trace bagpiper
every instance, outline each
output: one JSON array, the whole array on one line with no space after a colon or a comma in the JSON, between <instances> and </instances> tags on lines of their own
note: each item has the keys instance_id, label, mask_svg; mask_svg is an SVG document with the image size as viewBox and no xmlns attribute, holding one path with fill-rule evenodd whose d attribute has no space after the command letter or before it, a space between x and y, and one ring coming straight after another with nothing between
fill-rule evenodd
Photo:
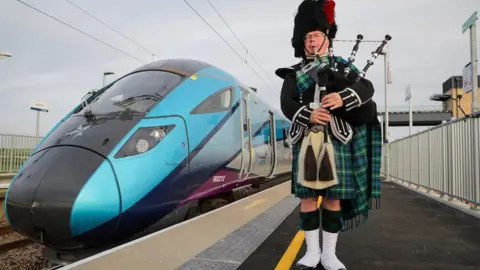
<instances>
[{"instance_id":1,"label":"bagpiper","mask_svg":"<svg viewBox=\"0 0 480 270\"><path fill-rule=\"evenodd\" d=\"M293 36L291 40L295 58L301 58L301 62L290 67L278 68L275 73L283 80L280 100L282 113L292 122L288 134L291 140L293 153L292 170L292 193L301 200L299 221L299 229L304 231L307 248L303 257L296 263L300 269L314 269L320 264L327 270L347 269L336 255L336 246L339 232L351 230L365 221L375 202L375 207L379 208L380 190L380 174L382 145L381 128L377 116L376 104L372 99L374 92L373 84L369 80L364 78L365 72L373 63L371 60L364 70L358 70L353 63L359 41L363 38L360 34L350 57L346 59L333 55L333 42L338 30L335 18L335 2L331 0L304 0L299 6L294 21ZM322 245L320 245L320 215L322 231ZM323 133L321 139L314 139L315 134ZM319 196L323 197L321 207L317 203ZM331 153L324 145L332 145ZM320 141L319 146L315 146L315 141ZM374 60L381 49L377 49ZM323 87L324 94L319 94ZM323 154L323 161L318 160Z\"/></svg>"}]
</instances>

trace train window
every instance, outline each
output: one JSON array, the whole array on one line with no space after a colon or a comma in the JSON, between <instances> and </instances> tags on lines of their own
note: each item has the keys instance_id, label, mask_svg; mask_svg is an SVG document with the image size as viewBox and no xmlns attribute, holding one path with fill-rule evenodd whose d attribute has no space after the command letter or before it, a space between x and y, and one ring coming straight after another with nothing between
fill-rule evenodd
<instances>
[{"instance_id":1,"label":"train window","mask_svg":"<svg viewBox=\"0 0 480 270\"><path fill-rule=\"evenodd\" d=\"M198 114L211 113L225 111L229 110L231 108L233 96L233 92L232 88L228 88L219 91L215 93L209 97L200 104L194 109L192 110L191 114Z\"/></svg>"},{"instance_id":2,"label":"train window","mask_svg":"<svg viewBox=\"0 0 480 270\"><path fill-rule=\"evenodd\" d=\"M116 82L90 103L93 114L106 114L118 112L123 112L127 111L135 113L145 113L160 100L164 97L182 81L183 77L179 75L163 71L141 71L126 76L120 79Z\"/></svg>"}]
</instances>

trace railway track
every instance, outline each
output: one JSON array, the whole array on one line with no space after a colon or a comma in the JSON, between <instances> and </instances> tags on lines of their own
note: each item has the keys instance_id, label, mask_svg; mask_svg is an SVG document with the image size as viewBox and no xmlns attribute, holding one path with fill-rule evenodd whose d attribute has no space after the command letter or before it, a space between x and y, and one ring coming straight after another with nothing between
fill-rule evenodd
<instances>
[{"instance_id":1,"label":"railway track","mask_svg":"<svg viewBox=\"0 0 480 270\"><path fill-rule=\"evenodd\" d=\"M0 236L14 232L10 226L0 226Z\"/></svg>"},{"instance_id":2,"label":"railway track","mask_svg":"<svg viewBox=\"0 0 480 270\"><path fill-rule=\"evenodd\" d=\"M42 246L18 233L12 229L4 218L0 218L0 269L10 269L14 270L21 269L27 269L38 270L47 269L52 266L42 255Z\"/></svg>"},{"instance_id":3,"label":"railway track","mask_svg":"<svg viewBox=\"0 0 480 270\"><path fill-rule=\"evenodd\" d=\"M6 174L0 174L0 227L0 254L6 252L10 250L24 247L34 243L33 241L23 236L16 232L9 226L7 222L4 218L4 212L3 214L4 206L4 200L7 189L11 181L12 175Z\"/></svg>"},{"instance_id":4,"label":"railway track","mask_svg":"<svg viewBox=\"0 0 480 270\"><path fill-rule=\"evenodd\" d=\"M5 226L5 225L0 227L0 254L9 251L9 250L21 248L30 245L34 243L33 241L21 235L13 230L10 226Z\"/></svg>"},{"instance_id":5,"label":"railway track","mask_svg":"<svg viewBox=\"0 0 480 270\"><path fill-rule=\"evenodd\" d=\"M10 227L5 219L4 215L4 200L7 189L11 181L12 175L0 174L0 254L11 250L21 248L33 244L33 241L23 236L16 232Z\"/></svg>"}]
</instances>

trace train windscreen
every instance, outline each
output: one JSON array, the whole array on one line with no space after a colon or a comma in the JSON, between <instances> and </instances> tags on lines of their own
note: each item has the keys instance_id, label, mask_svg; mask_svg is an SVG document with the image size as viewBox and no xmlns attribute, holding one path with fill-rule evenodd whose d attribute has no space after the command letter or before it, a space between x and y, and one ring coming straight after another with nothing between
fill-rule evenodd
<instances>
[{"instance_id":1,"label":"train windscreen","mask_svg":"<svg viewBox=\"0 0 480 270\"><path fill-rule=\"evenodd\" d=\"M128 112L133 113L146 113L154 105L165 96L182 81L183 77L179 75L170 72L149 70L133 73L119 80L112 85L103 93L89 103L92 115L103 115L107 114ZM83 113L83 110L79 112Z\"/></svg>"}]
</instances>

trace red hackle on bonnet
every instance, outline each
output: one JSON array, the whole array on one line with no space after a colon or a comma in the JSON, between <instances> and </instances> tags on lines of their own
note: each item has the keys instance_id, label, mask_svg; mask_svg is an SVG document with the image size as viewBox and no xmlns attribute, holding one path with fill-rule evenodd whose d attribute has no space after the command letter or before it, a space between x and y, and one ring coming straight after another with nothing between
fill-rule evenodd
<instances>
[{"instance_id":1,"label":"red hackle on bonnet","mask_svg":"<svg viewBox=\"0 0 480 270\"><path fill-rule=\"evenodd\" d=\"M330 25L332 25L335 21L335 9L336 3L333 1L335 0L326 0L324 8L324 11L327 19Z\"/></svg>"}]
</instances>

